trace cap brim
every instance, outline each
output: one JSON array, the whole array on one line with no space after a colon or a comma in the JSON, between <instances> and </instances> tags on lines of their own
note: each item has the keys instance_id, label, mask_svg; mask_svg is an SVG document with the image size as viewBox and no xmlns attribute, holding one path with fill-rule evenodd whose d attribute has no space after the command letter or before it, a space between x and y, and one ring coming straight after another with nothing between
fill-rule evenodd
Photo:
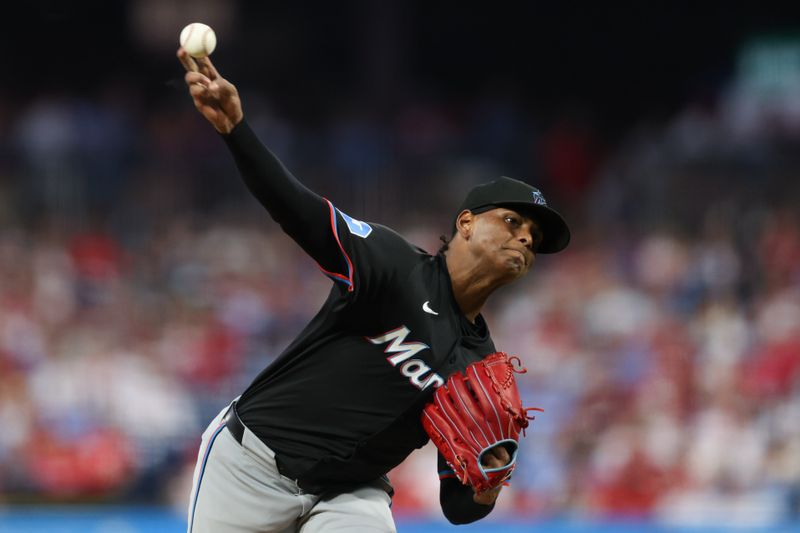
<instances>
[{"instance_id":1,"label":"cap brim","mask_svg":"<svg viewBox=\"0 0 800 533\"><path fill-rule=\"evenodd\" d=\"M543 240L536 252L546 254L559 252L566 248L570 241L571 235L569 228L561 215L556 211L546 206L537 204L525 203L505 203L500 205L502 205L514 208L524 213L529 213L534 220L538 223L543 233Z\"/></svg>"}]
</instances>

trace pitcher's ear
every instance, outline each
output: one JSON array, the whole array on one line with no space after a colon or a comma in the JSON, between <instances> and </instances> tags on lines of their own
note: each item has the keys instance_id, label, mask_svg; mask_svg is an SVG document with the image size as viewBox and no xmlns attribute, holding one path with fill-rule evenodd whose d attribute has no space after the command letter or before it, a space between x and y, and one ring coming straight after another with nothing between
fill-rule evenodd
<instances>
[{"instance_id":1,"label":"pitcher's ear","mask_svg":"<svg viewBox=\"0 0 800 533\"><path fill-rule=\"evenodd\" d=\"M458 216L455 223L456 228L456 233L467 239L472 233L476 215L469 210L463 210Z\"/></svg>"}]
</instances>

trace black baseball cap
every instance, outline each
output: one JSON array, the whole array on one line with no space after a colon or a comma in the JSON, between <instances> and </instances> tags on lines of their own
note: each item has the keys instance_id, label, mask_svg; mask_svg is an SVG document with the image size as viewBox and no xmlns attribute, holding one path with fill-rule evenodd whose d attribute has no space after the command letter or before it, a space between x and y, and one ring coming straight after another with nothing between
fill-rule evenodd
<instances>
[{"instance_id":1,"label":"black baseball cap","mask_svg":"<svg viewBox=\"0 0 800 533\"><path fill-rule=\"evenodd\" d=\"M538 189L524 182L505 176L501 176L496 180L476 186L469 191L456 216L466 209L476 214L500 207L508 207L527 215L534 219L539 225L543 233L543 239L536 253L555 253L564 249L570 241L570 231L562 216L556 211L547 206L545 198Z\"/></svg>"}]
</instances>

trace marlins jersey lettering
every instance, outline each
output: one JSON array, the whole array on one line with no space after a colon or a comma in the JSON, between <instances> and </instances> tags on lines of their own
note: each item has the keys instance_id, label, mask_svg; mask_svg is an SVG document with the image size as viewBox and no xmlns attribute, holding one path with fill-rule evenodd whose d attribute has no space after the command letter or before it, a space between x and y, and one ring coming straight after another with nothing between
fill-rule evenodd
<instances>
[{"instance_id":1,"label":"marlins jersey lettering","mask_svg":"<svg viewBox=\"0 0 800 533\"><path fill-rule=\"evenodd\" d=\"M281 473L300 482L302 488L312 491L343 488L377 479L401 462L412 451L428 441L419 421L420 411L434 389L444 383L448 376L495 350L482 316L473 325L463 317L453 297L444 256L427 254L387 227L354 219L327 202L329 227L308 229L322 232L337 245L328 248L338 254L314 257L324 274L333 279L333 286L322 308L292 344L254 380L238 402L238 412L244 423L275 452Z\"/></svg>"}]
</instances>

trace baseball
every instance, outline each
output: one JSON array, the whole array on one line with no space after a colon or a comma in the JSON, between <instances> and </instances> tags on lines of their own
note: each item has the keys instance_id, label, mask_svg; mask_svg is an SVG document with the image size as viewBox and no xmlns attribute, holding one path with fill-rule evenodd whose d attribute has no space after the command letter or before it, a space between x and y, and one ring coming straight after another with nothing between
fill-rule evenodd
<instances>
[{"instance_id":1,"label":"baseball","mask_svg":"<svg viewBox=\"0 0 800 533\"><path fill-rule=\"evenodd\" d=\"M190 56L197 58L208 56L214 51L217 41L215 33L212 28L205 24L196 22L191 23L184 27L180 34L180 44Z\"/></svg>"}]
</instances>

